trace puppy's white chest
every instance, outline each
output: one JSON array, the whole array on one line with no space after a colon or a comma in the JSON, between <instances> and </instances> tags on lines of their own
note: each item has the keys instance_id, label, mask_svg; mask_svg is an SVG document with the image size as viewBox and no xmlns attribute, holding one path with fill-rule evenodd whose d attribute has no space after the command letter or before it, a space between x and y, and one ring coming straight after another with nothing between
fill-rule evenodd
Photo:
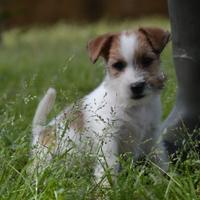
<instances>
[{"instance_id":1,"label":"puppy's white chest","mask_svg":"<svg viewBox=\"0 0 200 200\"><path fill-rule=\"evenodd\" d=\"M126 111L122 126L118 133L119 137L118 141L119 153L132 152L137 157L149 147L147 146L151 146L152 141L154 140L158 131L159 123L161 112L161 108L159 99L154 99L154 101L149 104L132 108Z\"/></svg>"}]
</instances>

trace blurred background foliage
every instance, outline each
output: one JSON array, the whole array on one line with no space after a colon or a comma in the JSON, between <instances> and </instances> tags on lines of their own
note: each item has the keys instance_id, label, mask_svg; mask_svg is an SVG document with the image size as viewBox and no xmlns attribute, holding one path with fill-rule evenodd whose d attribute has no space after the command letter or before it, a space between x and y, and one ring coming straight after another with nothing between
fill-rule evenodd
<instances>
[{"instance_id":1,"label":"blurred background foliage","mask_svg":"<svg viewBox=\"0 0 200 200\"><path fill-rule=\"evenodd\" d=\"M6 28L17 26L31 25L36 24L50 24L55 23L59 21L72 22L94 22L103 18L105 19L118 20L126 19L135 18L154 15L167 16L167 1L165 0L103 0L0 0L0 19L1 27Z\"/></svg>"}]
</instances>

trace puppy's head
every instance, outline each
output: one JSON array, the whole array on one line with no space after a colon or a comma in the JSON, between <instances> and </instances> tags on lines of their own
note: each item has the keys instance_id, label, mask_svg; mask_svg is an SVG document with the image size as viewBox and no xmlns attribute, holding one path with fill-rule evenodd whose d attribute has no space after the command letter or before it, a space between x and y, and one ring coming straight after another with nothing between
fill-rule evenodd
<instances>
[{"instance_id":1,"label":"puppy's head","mask_svg":"<svg viewBox=\"0 0 200 200\"><path fill-rule=\"evenodd\" d=\"M133 101L138 101L153 94L158 93L162 89L164 84L165 78L163 74L160 70L160 55L162 51L168 42L170 37L169 32L159 28L154 28L147 27L143 28L140 28L134 31L127 31L119 33L111 33L105 34L94 39L89 42L87 48L88 46L89 55L92 62L95 63L99 57L103 57L106 63L107 74L105 79L107 86L119 96L128 100Z\"/></svg>"}]
</instances>

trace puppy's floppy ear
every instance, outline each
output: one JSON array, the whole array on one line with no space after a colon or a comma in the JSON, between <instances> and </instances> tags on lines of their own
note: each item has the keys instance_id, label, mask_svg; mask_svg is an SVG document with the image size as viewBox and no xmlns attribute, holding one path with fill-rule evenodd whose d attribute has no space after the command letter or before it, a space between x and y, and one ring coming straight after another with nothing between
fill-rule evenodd
<instances>
[{"instance_id":1,"label":"puppy's floppy ear","mask_svg":"<svg viewBox=\"0 0 200 200\"><path fill-rule=\"evenodd\" d=\"M94 63L98 60L99 56L101 56L105 58L105 60L107 60L112 40L114 35L112 34L105 34L89 41L87 45L87 49L89 54L89 56L92 62Z\"/></svg>"},{"instance_id":2,"label":"puppy's floppy ear","mask_svg":"<svg viewBox=\"0 0 200 200\"><path fill-rule=\"evenodd\" d=\"M144 34L147 40L150 44L153 50L156 54L160 54L164 48L171 38L171 36L169 32L164 30L160 28L150 27L143 27L139 28L139 31Z\"/></svg>"}]
</instances>

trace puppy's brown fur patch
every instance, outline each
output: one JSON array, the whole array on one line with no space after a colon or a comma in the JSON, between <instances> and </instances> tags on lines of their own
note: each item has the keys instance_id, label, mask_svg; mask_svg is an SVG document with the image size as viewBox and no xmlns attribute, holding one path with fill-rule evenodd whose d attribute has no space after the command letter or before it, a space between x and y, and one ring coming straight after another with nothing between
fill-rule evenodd
<instances>
[{"instance_id":1,"label":"puppy's brown fur patch","mask_svg":"<svg viewBox=\"0 0 200 200\"><path fill-rule=\"evenodd\" d=\"M46 127L42 132L40 135L39 139L39 143L44 146L50 148L55 148L57 144L56 134L56 130L54 126L50 126L52 127Z\"/></svg>"},{"instance_id":2,"label":"puppy's brown fur patch","mask_svg":"<svg viewBox=\"0 0 200 200\"><path fill-rule=\"evenodd\" d=\"M84 114L81 108L82 108L82 105L80 101L77 105L67 107L62 115L61 119L60 117L60 122L64 122L66 126L66 128L73 128L77 133L81 133L84 129L85 125L84 116Z\"/></svg>"},{"instance_id":3,"label":"puppy's brown fur patch","mask_svg":"<svg viewBox=\"0 0 200 200\"><path fill-rule=\"evenodd\" d=\"M72 115L73 115L72 117L72 121L70 122L70 126L77 131L80 132L84 129L84 117L83 112L79 111L75 111Z\"/></svg>"},{"instance_id":4,"label":"puppy's brown fur patch","mask_svg":"<svg viewBox=\"0 0 200 200\"><path fill-rule=\"evenodd\" d=\"M123 58L120 53L120 36L119 34L115 34L115 36L113 38L112 43L111 43L109 52L108 56L109 58L107 66L108 71L113 77L117 77L119 76L121 72L116 69L112 66L115 62L119 60L123 60Z\"/></svg>"},{"instance_id":5,"label":"puppy's brown fur patch","mask_svg":"<svg viewBox=\"0 0 200 200\"><path fill-rule=\"evenodd\" d=\"M169 39L169 33L163 31L162 37L160 38L156 37L157 41L155 39L154 44L156 47L152 47L153 43L148 40L150 40L144 31L145 29L139 29L137 32L138 36L139 44L138 50L136 52L137 62L139 66L139 67L143 67L140 62L140 60L142 57L143 56L147 56L153 58L153 63L143 70L149 73L146 73L146 80L149 84L151 86L155 88L156 89L161 89L164 87L164 83L166 80L166 76L162 73L160 71L160 53L168 41ZM151 29L147 29L148 32L154 31L152 32L157 35L159 31L159 33L163 30ZM159 51L155 51L155 48L158 49L159 49Z\"/></svg>"}]
</instances>

